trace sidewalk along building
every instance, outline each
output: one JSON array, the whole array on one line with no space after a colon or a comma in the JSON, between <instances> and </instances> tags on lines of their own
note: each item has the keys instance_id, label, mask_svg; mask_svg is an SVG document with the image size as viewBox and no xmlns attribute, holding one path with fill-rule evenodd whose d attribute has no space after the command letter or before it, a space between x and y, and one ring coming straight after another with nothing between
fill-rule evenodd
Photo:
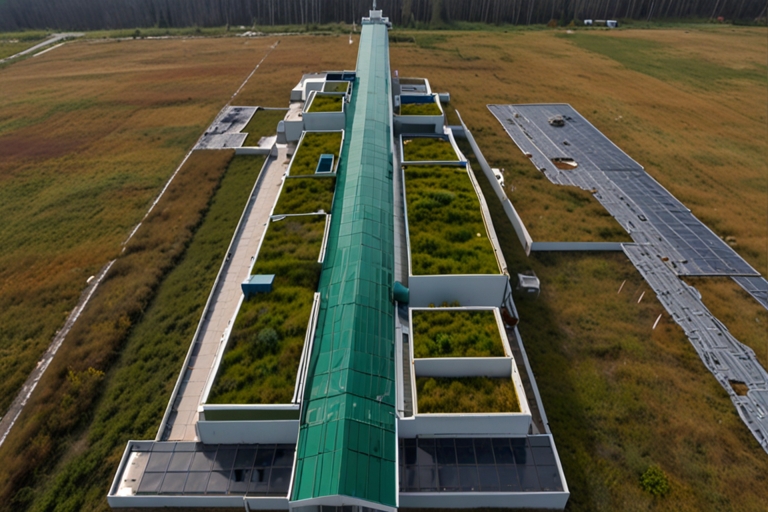
<instances>
[{"instance_id":1,"label":"sidewalk along building","mask_svg":"<svg viewBox=\"0 0 768 512\"><path fill-rule=\"evenodd\" d=\"M378 10L363 19L356 70L307 74L290 94L290 106L268 147L258 144L268 156L258 180L271 173L285 174L267 224L255 236L262 237L230 320L213 348L202 347L195 336L156 440L128 442L107 499L112 507L242 507L248 510L294 509L311 512L340 507L390 511L400 508L514 508L563 509L570 494L517 327L517 318L506 265L481 190L455 139L471 136L465 127L447 127L441 100L424 78L391 78L388 45L389 22ZM222 113L208 132L234 146L246 139L237 134L258 108L234 107ZM225 303L210 299L201 326ZM239 225L231 246L249 233ZM251 202L263 199L257 182ZM218 282L232 269L223 264ZM208 378L190 378L195 369ZM196 409L184 409L190 396ZM213 137L205 148L215 149Z\"/></svg>"}]
</instances>

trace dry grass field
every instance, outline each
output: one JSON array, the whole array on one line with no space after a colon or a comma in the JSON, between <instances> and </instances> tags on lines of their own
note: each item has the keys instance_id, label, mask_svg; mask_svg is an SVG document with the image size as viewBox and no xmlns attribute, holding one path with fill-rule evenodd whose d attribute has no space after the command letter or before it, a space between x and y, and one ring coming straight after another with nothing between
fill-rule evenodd
<instances>
[{"instance_id":1,"label":"dry grass field","mask_svg":"<svg viewBox=\"0 0 768 512\"><path fill-rule=\"evenodd\" d=\"M705 27L667 30L582 31L397 32L400 39L416 41L391 44L391 66L402 76L426 76L437 91L447 90L492 165L506 168L509 195L536 240L627 240L590 194L552 185L529 164L484 106L488 103L569 102L637 161L720 235L736 237L736 250L761 271L766 270L768 180L765 170L766 47L764 29ZM189 148L276 38L249 40L222 38L154 41L78 42L0 70L0 324L0 398L13 394L63 321L88 277L120 252L120 245ZM526 258L496 202L488 200L510 270L535 269L544 288L538 301L520 301L520 327L570 486L569 510L763 510L768 498L768 458L740 421L729 399L702 364L682 332L666 315L655 331L650 328L663 307L623 255L550 254ZM119 412L123 383L98 403L93 419L70 431L63 460L42 461L15 510L106 508L106 486L111 470L90 476L102 459L82 460L103 439L104 466L115 466L126 429L108 431L111 416ZM305 72L354 68L358 48L344 36L283 36L234 103L243 105L286 106L289 91ZM706 304L766 362L765 314L727 281L697 280ZM672 484L669 496L656 498L640 489L640 475L651 465L659 465ZM176 376L179 362L168 356L163 367L136 365L129 380L141 382L141 372ZM144 434L160 422L163 406L154 404L150 414L133 405ZM112 373L105 374L105 389L116 386Z\"/></svg>"},{"instance_id":2,"label":"dry grass field","mask_svg":"<svg viewBox=\"0 0 768 512\"><path fill-rule=\"evenodd\" d=\"M88 277L119 253L120 246L186 153L266 51L272 39L246 40L232 38L155 41L84 41L70 43L47 54L0 68L0 279L0 415L5 410L75 303Z\"/></svg>"}]
</instances>

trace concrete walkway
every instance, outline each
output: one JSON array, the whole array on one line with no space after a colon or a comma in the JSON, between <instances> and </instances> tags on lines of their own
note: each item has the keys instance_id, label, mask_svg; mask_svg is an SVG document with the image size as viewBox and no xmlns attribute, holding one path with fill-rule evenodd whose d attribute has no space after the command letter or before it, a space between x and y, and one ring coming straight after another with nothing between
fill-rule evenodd
<instances>
[{"instance_id":1,"label":"concrete walkway","mask_svg":"<svg viewBox=\"0 0 768 512\"><path fill-rule=\"evenodd\" d=\"M35 52L45 47L67 39L78 38L84 36L84 33L60 33L56 34L53 34L48 38L42 42L35 45L23 51L19 52L4 59L0 59L0 63L8 61L27 54Z\"/></svg>"},{"instance_id":2,"label":"concrete walkway","mask_svg":"<svg viewBox=\"0 0 768 512\"><path fill-rule=\"evenodd\" d=\"M225 332L234 320L242 293L240 284L248 277L261 240L265 232L270 213L277 197L288 164L287 147L278 147L278 156L270 158L248 203L241 227L236 233L227 262L223 267L210 301L209 307L203 314L204 318L197 336L193 341L193 348L189 362L182 370L183 379L176 395L171 398L173 405L167 423L158 434L158 440L183 441L197 441L195 425L198 419L197 410L203 399L204 388L214 369L216 354L225 339Z\"/></svg>"}]
</instances>

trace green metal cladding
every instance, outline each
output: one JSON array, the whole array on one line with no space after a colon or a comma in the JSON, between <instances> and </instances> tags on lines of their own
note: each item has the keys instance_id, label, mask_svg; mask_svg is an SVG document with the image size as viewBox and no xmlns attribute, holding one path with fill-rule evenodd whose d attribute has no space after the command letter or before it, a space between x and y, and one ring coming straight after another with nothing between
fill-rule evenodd
<instances>
[{"instance_id":1,"label":"green metal cladding","mask_svg":"<svg viewBox=\"0 0 768 512\"><path fill-rule=\"evenodd\" d=\"M362 27L357 64L357 77L347 118L347 136L342 153L327 254L320 281L321 306L305 391L297 452L297 460L291 500L296 501L343 495L390 507L397 507L396 456L394 306L391 300L394 264L390 88L387 27L372 23Z\"/></svg>"}]
</instances>

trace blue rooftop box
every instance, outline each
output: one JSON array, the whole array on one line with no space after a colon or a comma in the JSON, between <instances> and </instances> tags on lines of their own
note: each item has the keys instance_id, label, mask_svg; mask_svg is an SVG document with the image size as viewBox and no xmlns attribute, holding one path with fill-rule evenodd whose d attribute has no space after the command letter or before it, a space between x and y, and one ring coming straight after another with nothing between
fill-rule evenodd
<instances>
[{"instance_id":1,"label":"blue rooftop box","mask_svg":"<svg viewBox=\"0 0 768 512\"><path fill-rule=\"evenodd\" d=\"M257 293L264 293L271 292L275 276L274 274L269 274L267 275L251 275L247 280L242 283L241 287L246 299Z\"/></svg>"}]
</instances>

